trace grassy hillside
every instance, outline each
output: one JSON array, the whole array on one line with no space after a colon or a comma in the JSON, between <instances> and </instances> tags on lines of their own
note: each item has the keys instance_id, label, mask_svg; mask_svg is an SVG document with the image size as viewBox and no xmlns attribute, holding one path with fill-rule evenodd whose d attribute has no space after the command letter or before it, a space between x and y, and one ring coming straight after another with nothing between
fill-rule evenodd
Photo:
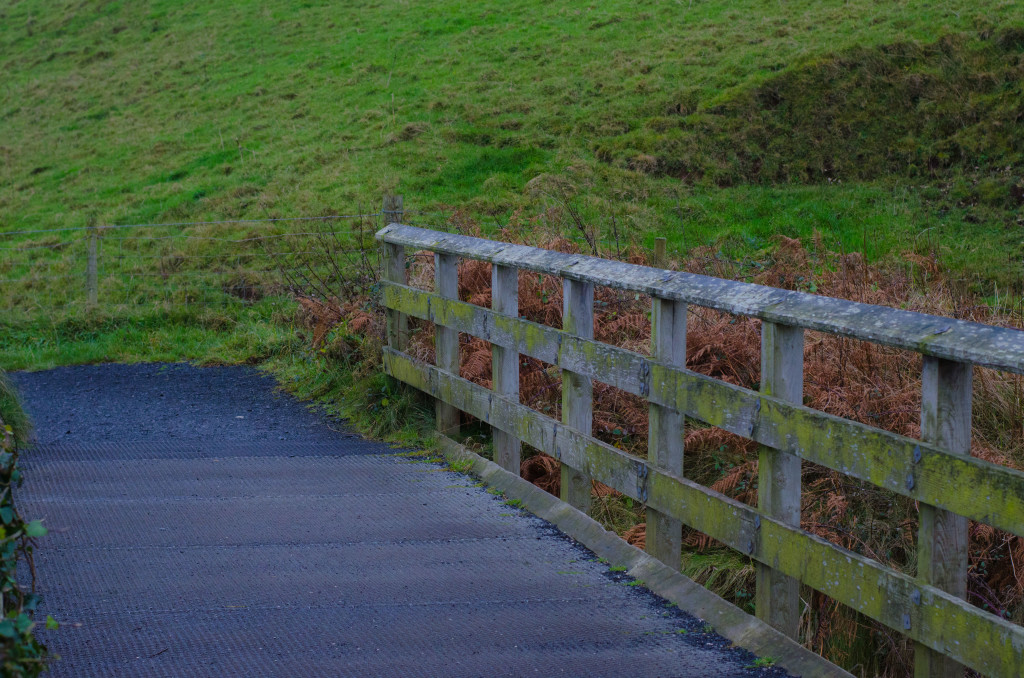
<instances>
[{"instance_id":1,"label":"grassy hillside","mask_svg":"<svg viewBox=\"0 0 1024 678\"><path fill-rule=\"evenodd\" d=\"M272 219L376 212L385 193L403 193L410 223L495 232L532 244L585 233L609 254L614 239L649 246L654 236L667 236L675 263L691 270L1004 324L1020 324L1024 280L1024 4L1007 0L697 0L576 3L523 0L460 2L212 0L202 3L8 0L0 12L0 368L25 369L97 361L183 360L262 363L302 397L324 401L374 435L403 435L420 443L431 425L432 409L381 374L374 315L351 303L296 315L267 248L322 251L365 245L379 218L270 223ZM825 410L914 436L919 370L906 360L837 342L814 354L808 370ZM913 571L913 503L898 505L831 476L817 475L804 498L820 529L853 515L853 528L837 538L850 549L872 548L893 566ZM816 596L805 640L819 651L869 675L904 675L913 652L905 641ZM756 385L757 324L704 313L689 328L706 374ZM974 428L989 460L1022 466L1021 381L988 379L977 393ZM688 428L687 473L746 502L757 476L755 448ZM1020 621L1024 608L1017 584L1024 546L995 533L972 537L972 592ZM753 572L748 560L701 543L684 556L685 571L749 609ZM83 286L89 241L75 227L162 223L166 225L100 231L99 306L86 309ZM646 446L646 403L629 413L611 408L605 438L630 450ZM642 510L620 497L604 497L601 520L621 531L640 527ZM357 253L343 276L320 256L321 291L373 267ZM649 326L646 307L636 298L631 331ZM557 289L536 299L558 312ZM431 351L428 332L420 327L421 349ZM293 230L312 232L297 239L279 238ZM490 348L476 345L486 367ZM251 219L261 223L202 223Z\"/></svg>"},{"instance_id":2,"label":"grassy hillside","mask_svg":"<svg viewBox=\"0 0 1024 678\"><path fill-rule=\"evenodd\" d=\"M321 214L375 206L385 189L404 193L410 205L430 211L461 208L492 225L525 221L570 198L592 225L607 234L612 221L638 238L667 233L677 249L726 238L728 254L757 252L773 235L806 236L818 229L841 250L865 250L871 258L914 247L942 248L943 257L978 283L1016 284L1020 277L1021 138L1021 93L1024 8L1013 2L811 2L605 2L591 7L533 0L414 3L378 2L90 2L61 3L21 0L0 8L0 129L0 230L121 223Z\"/></svg>"}]
</instances>

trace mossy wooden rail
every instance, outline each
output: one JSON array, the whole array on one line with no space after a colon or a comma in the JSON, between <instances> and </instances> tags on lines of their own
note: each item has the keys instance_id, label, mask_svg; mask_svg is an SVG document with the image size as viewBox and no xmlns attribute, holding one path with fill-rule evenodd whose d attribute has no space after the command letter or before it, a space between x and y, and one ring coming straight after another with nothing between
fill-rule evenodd
<instances>
[{"instance_id":1,"label":"mossy wooden rail","mask_svg":"<svg viewBox=\"0 0 1024 678\"><path fill-rule=\"evenodd\" d=\"M698 530L753 558L758 564L757 616L795 638L801 582L916 640L915 676L962 676L963 664L987 676L1024 676L1024 628L965 602L968 518L1024 536L1024 473L969 457L972 364L1024 374L1024 332L825 297L392 224L376 234L384 249L383 301L390 317L383 365L388 374L437 398L440 430L452 425L451 407L490 423L496 432L496 462L518 472L520 440L563 462L562 499L586 511L592 477L648 505L648 551L678 569L680 523ZM923 354L922 440L908 438L802 406L803 332L806 328L913 350ZM808 460L921 502L917 577L912 577L799 529L800 459ZM687 303L762 319L762 382L760 392L736 386L684 369ZM682 416L691 417L761 443L758 508L745 505L683 477ZM594 379L648 399L652 409L649 459L638 458L591 437L590 383ZM652 356L647 356L592 340L594 284L635 291L652 297ZM559 422L519 403L513 358L522 353L563 369L563 419ZM562 330L518 319L515 298L519 269L559 276L565 287ZM459 378L450 336L461 331L493 343L495 390ZM488 309L454 299L457 257L491 262L494 308ZM436 323L444 362L436 367L405 354L409 315ZM405 285L405 248L433 251L438 261L437 294Z\"/></svg>"}]
</instances>

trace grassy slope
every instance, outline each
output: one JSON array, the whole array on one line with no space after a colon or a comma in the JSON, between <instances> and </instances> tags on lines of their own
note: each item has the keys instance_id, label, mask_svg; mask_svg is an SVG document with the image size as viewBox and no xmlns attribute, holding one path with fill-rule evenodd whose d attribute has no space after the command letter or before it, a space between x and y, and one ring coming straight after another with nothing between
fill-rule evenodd
<instances>
[{"instance_id":1,"label":"grassy slope","mask_svg":"<svg viewBox=\"0 0 1024 678\"><path fill-rule=\"evenodd\" d=\"M644 233L669 231L677 245L693 246L728 232L761 243L776 232L805 236L815 228L837 236L847 249L868 247L875 255L910 245L921 230L962 247L963 211L930 209L915 189L879 182L823 186L688 187L673 177L651 176L596 159L594 149L619 146L667 110L693 102L711 106L820 54L907 40L929 43L949 32L971 32L1024 21L1024 9L1011 2L719 2L606 2L594 7L523 0L468 3L321 2L65 3L23 0L0 9L0 63L6 76L0 95L0 229L108 223L319 213L376 204L385 188L404 192L415 206L464 205L504 223L514 209L537 210L548 198L523 195L526 182L541 173L565 174L591 196L584 206L593 217L615 213ZM991 253L999 227L972 225L971 246Z\"/></svg>"},{"instance_id":2,"label":"grassy slope","mask_svg":"<svg viewBox=\"0 0 1024 678\"><path fill-rule=\"evenodd\" d=\"M737 121L764 121L769 134L787 136L754 106L789 73L797 91L805 85L813 109L816 80L849 56L896 43L934 44L952 32L974 41L1000 27L1024 25L1024 6L1010 1L757 1L605 2L591 7L534 0L414 3L246 2L51 2L19 0L0 9L0 231L102 224L341 213L375 208L386 189L406 194L407 205L428 210L465 208L491 224L528 221L559 201L529 184L541 174L562 177L576 188L583 213L607 234L610 215L642 239L665 233L676 248L716 242L727 256L756 256L776 234L804 237L820 231L836 249L863 250L872 258L915 247L940 248L945 260L971 279L1019 285L1019 222L1002 193L981 201L968 163L938 177L898 169L838 181L733 175L731 131L751 132ZM301 396L328 400L373 433L429 428L430 411L375 372L355 339L338 355L317 356L265 307L226 313L208 310L48 319L45 300L37 298L28 322L0 327L0 367L27 368L106 360L266 361ZM696 130L726 131L700 159L703 177L690 181L671 175ZM0 256L0 275L21 275L33 262ZM813 117L792 138L815 143ZM1011 73L999 86L1021 89Z\"/></svg>"},{"instance_id":3,"label":"grassy slope","mask_svg":"<svg viewBox=\"0 0 1024 678\"><path fill-rule=\"evenodd\" d=\"M355 2L99 2L60 3L20 0L0 9L0 231L104 224L320 214L374 209L385 189L403 192L409 206L428 211L409 220L437 224L436 210L464 209L490 224L530 224L566 199L544 188L546 174L565 181L584 217L607 237L611 222L641 241L664 233L676 249L715 242L727 257L757 256L776 234L804 237L820 232L834 249L863 250L871 259L907 249L937 248L967 279L1019 286L1021 243L1012 207L995 208L977 199L976 176L931 176L878 172L835 182L793 179L791 157L768 178L741 171L764 135L785 135L786 115L756 109L766 92L807 93L813 110L816 84L834 86L833 99L844 100L846 79L857 85L850 96L868 93L880 70L845 63L893 44L935 45L952 32L968 43L1024 22L1024 8L1012 2L811 2L606 2L592 7L530 0L425 3ZM46 311L50 290L26 286L3 304L27 312L28 322L8 323L0 347L1 363L13 368L107 359L257 360L290 348L282 333L256 330L272 313L191 312L177 318L150 316L55 319ZM82 268L82 257L36 250L0 257L0 277L16 277L45 265L59 275ZM994 57L1011 104L1016 86L1013 46ZM815 134L820 122L805 114L792 137L805 147L829 140ZM902 65L912 83L950 70L930 63ZM78 234L2 238L5 243L52 243ZM674 175L690 159L699 169L684 180ZM849 112L839 108L835 127L842 133Z\"/></svg>"}]
</instances>

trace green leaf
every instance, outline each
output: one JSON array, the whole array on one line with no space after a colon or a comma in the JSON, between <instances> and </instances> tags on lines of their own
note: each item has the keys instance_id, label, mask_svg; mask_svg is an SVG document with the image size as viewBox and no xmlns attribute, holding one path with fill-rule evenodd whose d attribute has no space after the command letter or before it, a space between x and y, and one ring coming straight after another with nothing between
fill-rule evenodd
<instances>
[{"instance_id":1,"label":"green leaf","mask_svg":"<svg viewBox=\"0 0 1024 678\"><path fill-rule=\"evenodd\" d=\"M41 537L47 534L47 529L45 528L40 520L33 520L25 525L25 532L28 537Z\"/></svg>"},{"instance_id":2,"label":"green leaf","mask_svg":"<svg viewBox=\"0 0 1024 678\"><path fill-rule=\"evenodd\" d=\"M8 506L0 506L0 520L5 524L9 524L12 522L14 515L12 507Z\"/></svg>"},{"instance_id":3,"label":"green leaf","mask_svg":"<svg viewBox=\"0 0 1024 678\"><path fill-rule=\"evenodd\" d=\"M7 619L0 621L0 637L9 638L13 638L15 635L15 631L14 624L13 620Z\"/></svg>"},{"instance_id":4,"label":"green leaf","mask_svg":"<svg viewBox=\"0 0 1024 678\"><path fill-rule=\"evenodd\" d=\"M59 624L51 615L47 615L47 617L45 625L46 629L51 630L55 630L59 628Z\"/></svg>"},{"instance_id":5,"label":"green leaf","mask_svg":"<svg viewBox=\"0 0 1024 678\"><path fill-rule=\"evenodd\" d=\"M26 614L22 613L15 619L15 628L19 634L24 634L31 630L34 625L34 623L30 617Z\"/></svg>"}]
</instances>

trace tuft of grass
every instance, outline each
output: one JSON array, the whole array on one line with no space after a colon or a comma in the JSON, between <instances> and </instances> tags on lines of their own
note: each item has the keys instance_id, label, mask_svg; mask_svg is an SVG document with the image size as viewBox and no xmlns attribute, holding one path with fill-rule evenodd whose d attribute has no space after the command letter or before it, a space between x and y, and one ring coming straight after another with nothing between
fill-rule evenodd
<instances>
[{"instance_id":1,"label":"tuft of grass","mask_svg":"<svg viewBox=\"0 0 1024 678\"><path fill-rule=\"evenodd\" d=\"M23 409L15 387L1 368L0 370L0 418L4 426L8 426L17 446L21 446L28 442L32 430L31 421Z\"/></svg>"},{"instance_id":2,"label":"tuft of grass","mask_svg":"<svg viewBox=\"0 0 1024 678\"><path fill-rule=\"evenodd\" d=\"M467 473L473 467L473 462L468 459L458 460L450 461L448 465L451 470L458 473Z\"/></svg>"}]
</instances>

